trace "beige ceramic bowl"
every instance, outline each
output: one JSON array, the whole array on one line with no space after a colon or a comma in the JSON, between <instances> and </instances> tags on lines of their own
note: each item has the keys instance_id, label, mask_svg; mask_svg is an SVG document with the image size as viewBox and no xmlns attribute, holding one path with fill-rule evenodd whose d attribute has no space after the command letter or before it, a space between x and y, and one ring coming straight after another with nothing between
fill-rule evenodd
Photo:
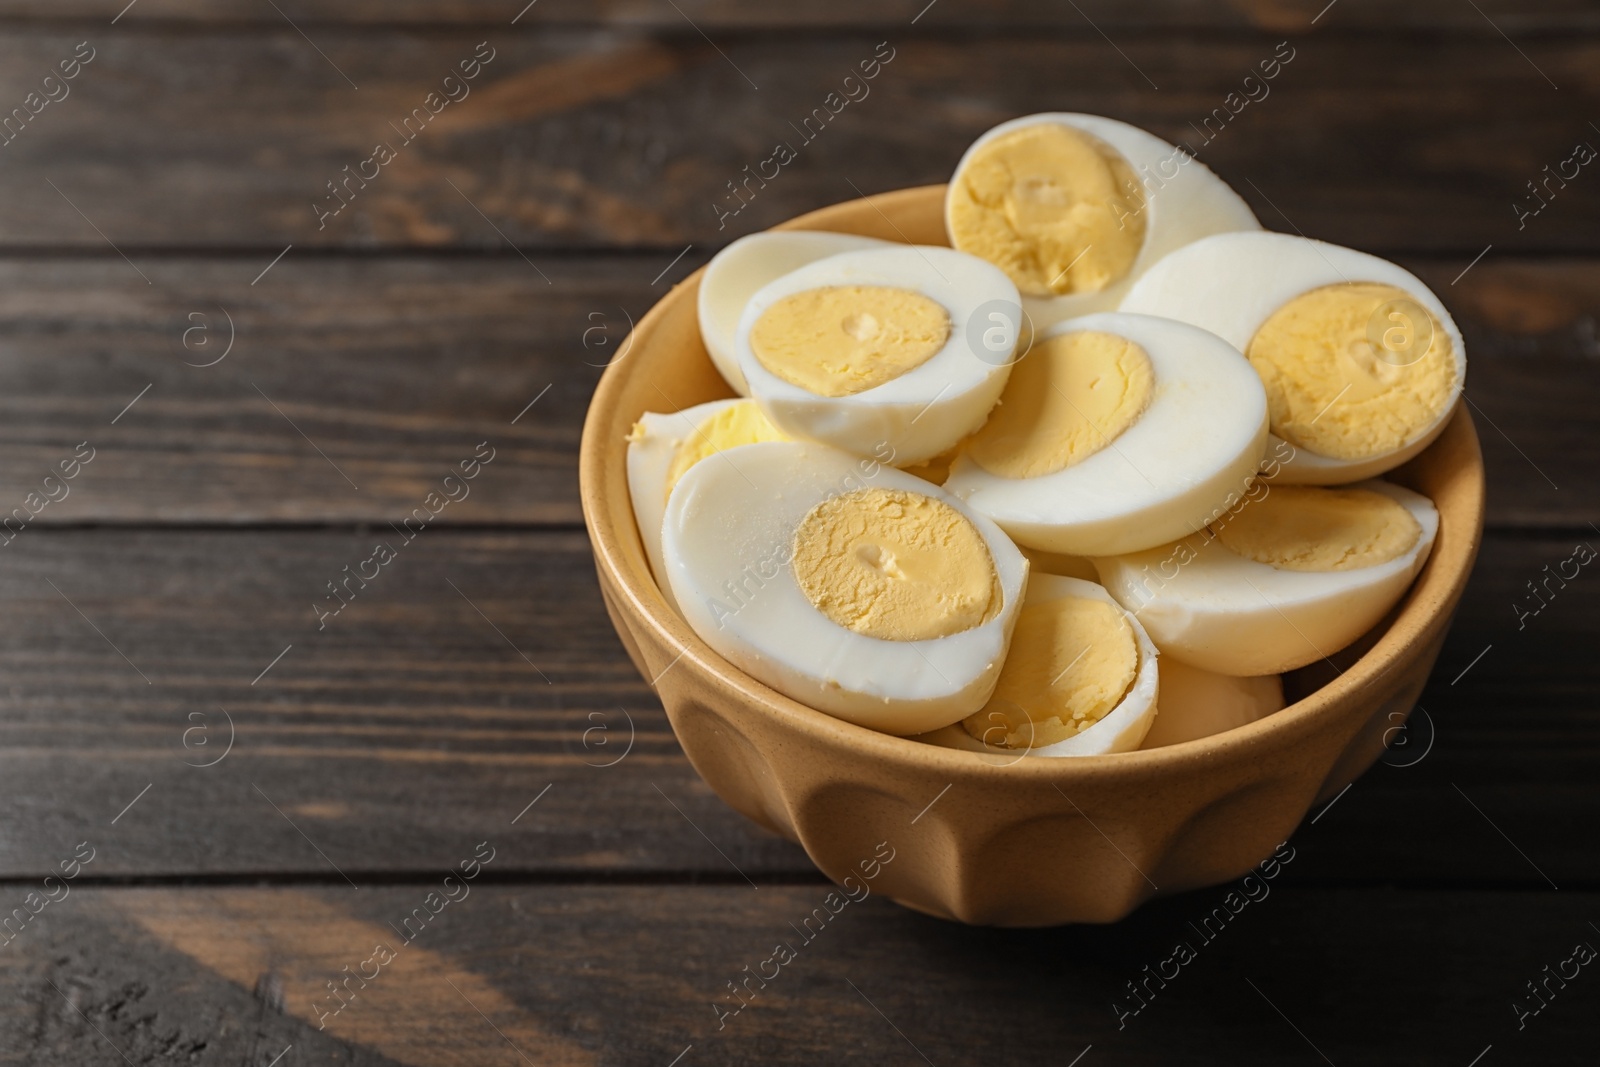
<instances>
[{"instance_id":1,"label":"beige ceramic bowl","mask_svg":"<svg viewBox=\"0 0 1600 1067\"><path fill-rule=\"evenodd\" d=\"M1434 499L1442 518L1428 565L1403 602L1344 662L1339 676L1325 666L1287 679L1291 706L1256 723L1213 737L1158 749L1098 757L1004 761L985 754L944 749L855 727L785 698L719 658L667 605L651 578L628 500L624 437L642 412L676 410L731 394L703 350L696 319L698 273L670 291L647 315L603 376L587 414L580 455L582 501L607 610L636 667L655 688L689 761L724 801L760 825L800 844L826 876L842 881L887 842L894 856L870 886L911 908L969 923L1026 926L1118 920L1148 898L1229 881L1246 873L1292 833L1312 806L1338 792L1371 764L1423 689L1472 566L1483 522L1483 471L1478 441L1467 411L1460 409L1441 438L1393 477ZM942 186L906 190L818 210L781 228L834 230L914 243L945 244Z\"/></svg>"}]
</instances>

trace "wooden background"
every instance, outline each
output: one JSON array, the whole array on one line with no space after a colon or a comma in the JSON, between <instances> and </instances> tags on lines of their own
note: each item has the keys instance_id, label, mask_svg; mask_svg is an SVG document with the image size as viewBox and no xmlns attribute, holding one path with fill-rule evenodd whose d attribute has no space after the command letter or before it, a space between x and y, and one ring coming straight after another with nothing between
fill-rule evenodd
<instances>
[{"instance_id":1,"label":"wooden background","mask_svg":"<svg viewBox=\"0 0 1600 1067\"><path fill-rule=\"evenodd\" d=\"M0 151L0 513L19 506L85 441L95 457L0 553L0 915L21 907L83 842L95 858L0 949L0 1063L703 1064L707 1063L1592 1064L1600 973L1550 983L1538 1015L1525 985L1600 937L1596 596L1587 568L1534 616L1526 585L1600 535L1600 171L1587 166L1534 215L1527 185L1600 136L1600 8L1588 0L1377 0L941 1L495 0L0 0L0 115L86 41L95 58ZM714 1005L827 891L802 852L745 824L700 784L606 623L576 500L575 451L588 394L630 321L731 238L854 194L944 180L967 142L999 120L1042 109L1099 111L1181 139L1285 39L1296 57L1200 154L1273 226L1386 254L1422 275L1453 309L1471 348L1468 388L1490 467L1490 526L1476 575L1407 745L1300 829L1284 875L1121 1029L1111 1004L1220 900L1222 889L1158 901L1116 927L997 933L935 922L874 898L850 907L751 1005L719 1030ZM465 100L451 105L323 229L311 205L482 41L495 53ZM313 605L482 441L496 458L440 518L320 631ZM711 205L883 41L894 51L878 78L724 229ZM355 970L481 841L495 855L480 876L336 1016L325 983Z\"/></svg>"}]
</instances>

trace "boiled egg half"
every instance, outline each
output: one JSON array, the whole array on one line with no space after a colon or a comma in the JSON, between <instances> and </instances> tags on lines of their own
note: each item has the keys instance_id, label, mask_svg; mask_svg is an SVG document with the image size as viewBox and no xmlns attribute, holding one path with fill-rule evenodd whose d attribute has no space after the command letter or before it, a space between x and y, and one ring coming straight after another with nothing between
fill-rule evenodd
<instances>
[{"instance_id":1,"label":"boiled egg half","mask_svg":"<svg viewBox=\"0 0 1600 1067\"><path fill-rule=\"evenodd\" d=\"M1221 234L1191 244L1164 258L1135 283L1123 301L1121 310L1178 319L1214 332L1244 353L1266 386L1273 434L1291 447L1278 481L1305 484L1343 484L1378 475L1412 458L1438 436L1458 403L1467 369L1462 335L1439 299L1413 274L1376 256L1294 235L1261 232Z\"/></svg>"},{"instance_id":2,"label":"boiled egg half","mask_svg":"<svg viewBox=\"0 0 1600 1067\"><path fill-rule=\"evenodd\" d=\"M1189 152L1136 127L1105 117L1074 113L1044 113L1006 121L979 137L960 159L946 194L946 224L953 246L999 265L1017 285L1036 329L1095 311L1115 310L1131 282L1168 253L1209 234L1261 228L1249 207L1232 189Z\"/></svg>"},{"instance_id":3,"label":"boiled egg half","mask_svg":"<svg viewBox=\"0 0 1600 1067\"><path fill-rule=\"evenodd\" d=\"M1242 505L1224 515L1205 532L1147 551L1094 560L1102 580L1112 595L1139 620L1163 654L1208 671L1235 676L1278 674L1331 656L1372 628L1400 600L1426 561L1437 534L1439 518L1433 503L1421 495L1379 479L1352 486L1333 488L1256 483Z\"/></svg>"},{"instance_id":4,"label":"boiled egg half","mask_svg":"<svg viewBox=\"0 0 1600 1067\"><path fill-rule=\"evenodd\" d=\"M959 723L917 738L926 742L998 755L1067 756L1095 755L1137 749L1156 716L1159 681L1157 651L1139 623L1098 584L1069 577L1033 573L1007 659L992 697L984 708Z\"/></svg>"},{"instance_id":5,"label":"boiled egg half","mask_svg":"<svg viewBox=\"0 0 1600 1067\"><path fill-rule=\"evenodd\" d=\"M940 488L878 462L808 441L749 444L725 454L736 463L699 462L680 478L667 504L661 541L665 572L683 616L698 635L729 662L775 690L803 704L862 726L897 734L915 734L947 725L983 707L997 683L1021 604L1029 564L997 526Z\"/></svg>"},{"instance_id":6,"label":"boiled egg half","mask_svg":"<svg viewBox=\"0 0 1600 1067\"><path fill-rule=\"evenodd\" d=\"M1277 675L1246 677L1226 676L1187 665L1171 656L1163 656L1159 662L1160 685L1158 714L1140 747L1144 749L1158 748L1215 735L1253 722L1283 708L1285 704L1281 677Z\"/></svg>"},{"instance_id":7,"label":"boiled egg half","mask_svg":"<svg viewBox=\"0 0 1600 1067\"><path fill-rule=\"evenodd\" d=\"M951 249L926 246L893 246L839 254L804 266L763 287L747 303L736 334L737 361L751 392L773 423L791 435L830 444L859 455L873 455L887 446L899 466L920 463L946 450L983 423L1008 378L1022 325L1016 288L998 267Z\"/></svg>"},{"instance_id":8,"label":"boiled egg half","mask_svg":"<svg viewBox=\"0 0 1600 1067\"><path fill-rule=\"evenodd\" d=\"M1215 335L1180 322L1139 315L1100 313L1061 323L1045 332L1014 368L998 405L982 428L964 443L944 485L1030 548L1081 556L1111 555L1152 547L1203 529L1229 494L1242 494L1261 461L1267 436L1267 404L1260 380L1238 351Z\"/></svg>"}]
</instances>

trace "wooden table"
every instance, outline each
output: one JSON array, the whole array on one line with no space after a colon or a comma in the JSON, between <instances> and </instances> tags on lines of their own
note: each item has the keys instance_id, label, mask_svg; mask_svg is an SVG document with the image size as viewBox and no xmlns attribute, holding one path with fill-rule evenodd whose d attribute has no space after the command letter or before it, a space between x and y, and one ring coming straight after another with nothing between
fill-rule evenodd
<instances>
[{"instance_id":1,"label":"wooden table","mask_svg":"<svg viewBox=\"0 0 1600 1067\"><path fill-rule=\"evenodd\" d=\"M0 152L0 513L12 508L0 565L0 813L0 1063L704 1064L709 1063L1592 1064L1600 972L1550 980L1581 942L1600 946L1597 589L1592 567L1535 601L1529 588L1600 535L1600 169L1550 181L1581 141L1600 148L1600 10L1590 1L1291 0L1029 3L667 0L367 0L138 0L0 1L0 110L18 107ZM968 141L1003 118L1051 108L1106 113L1192 143L1270 225L1382 253L1418 272L1447 300L1469 340L1469 391L1489 462L1490 526L1473 582L1407 743L1301 827L1286 871L1137 1012L1128 993L1222 900L1222 889L1156 901L1116 927L997 932L940 923L873 898L852 907L742 1012L717 1025L725 994L826 892L803 852L739 819L699 782L610 629L599 601L576 495L575 454L587 397L630 322L728 240L831 201L945 178ZM875 52L891 55L871 83L745 203L728 191ZM434 506L453 467L489 455L465 498ZM408 540L394 527L420 506L439 513ZM1288 51L1271 82L1244 79Z\"/></svg>"}]
</instances>

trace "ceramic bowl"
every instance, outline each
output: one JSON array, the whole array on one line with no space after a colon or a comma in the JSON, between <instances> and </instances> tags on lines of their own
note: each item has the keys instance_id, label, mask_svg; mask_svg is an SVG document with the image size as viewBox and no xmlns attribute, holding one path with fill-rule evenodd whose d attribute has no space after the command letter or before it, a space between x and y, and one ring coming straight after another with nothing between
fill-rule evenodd
<instances>
[{"instance_id":1,"label":"ceramic bowl","mask_svg":"<svg viewBox=\"0 0 1600 1067\"><path fill-rule=\"evenodd\" d=\"M1262 720L1219 735L1152 750L1088 758L1007 758L941 748L853 726L788 699L720 659L668 606L651 577L632 514L625 472L625 435L642 412L676 410L731 394L701 345L696 315L698 272L674 288L641 321L601 379L587 415L580 455L582 501L606 608L634 664L658 694L680 743L695 769L724 801L756 823L801 845L824 874L839 882L891 851L870 887L913 909L968 923L1019 926L1115 921L1149 898L1236 880L1288 838L1313 806L1337 793L1373 762L1422 691L1469 575L1481 535L1484 493L1482 459L1472 421L1463 407L1434 445L1391 476L1434 500L1442 521L1431 559L1403 602L1333 670L1309 668L1286 679L1292 705ZM912 243L947 244L942 218L943 185L904 190L824 208L780 228L835 230Z\"/></svg>"}]
</instances>

